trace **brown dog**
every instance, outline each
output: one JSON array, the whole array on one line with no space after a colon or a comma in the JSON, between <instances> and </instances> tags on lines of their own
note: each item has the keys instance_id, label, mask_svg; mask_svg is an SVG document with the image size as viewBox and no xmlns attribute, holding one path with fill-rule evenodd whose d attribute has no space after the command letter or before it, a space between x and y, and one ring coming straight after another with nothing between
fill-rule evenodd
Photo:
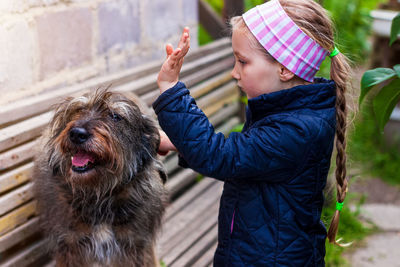
<instances>
[{"instance_id":1,"label":"brown dog","mask_svg":"<svg viewBox=\"0 0 400 267\"><path fill-rule=\"evenodd\" d=\"M142 113L135 101L123 95L105 90L99 90L91 95L68 99L59 105L49 126L42 137L40 149L36 158L34 175L36 192L43 230L49 239L49 247L54 254L58 266L144 266L153 267L158 265L154 251L156 234L160 227L166 199L166 192L163 184L166 178L161 162L156 159L160 137L154 121Z\"/></svg>"}]
</instances>

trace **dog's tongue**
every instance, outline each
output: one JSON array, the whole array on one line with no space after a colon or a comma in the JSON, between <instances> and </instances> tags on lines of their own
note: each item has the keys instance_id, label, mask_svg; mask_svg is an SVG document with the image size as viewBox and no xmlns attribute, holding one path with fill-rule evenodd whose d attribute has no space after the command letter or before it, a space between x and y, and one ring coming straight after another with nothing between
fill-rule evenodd
<instances>
[{"instance_id":1,"label":"dog's tongue","mask_svg":"<svg viewBox=\"0 0 400 267\"><path fill-rule=\"evenodd\" d=\"M84 166L90 162L94 163L94 158L90 155L84 152L79 152L73 156L72 159L72 164L75 166L80 167Z\"/></svg>"}]
</instances>

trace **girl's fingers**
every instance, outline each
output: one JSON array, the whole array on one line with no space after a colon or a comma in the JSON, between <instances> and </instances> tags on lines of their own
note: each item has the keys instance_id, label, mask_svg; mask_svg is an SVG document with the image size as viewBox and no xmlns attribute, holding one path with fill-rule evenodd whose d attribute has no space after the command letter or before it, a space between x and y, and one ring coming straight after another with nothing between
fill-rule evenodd
<instances>
[{"instance_id":1,"label":"girl's fingers","mask_svg":"<svg viewBox=\"0 0 400 267\"><path fill-rule=\"evenodd\" d=\"M185 54L187 53L190 47L190 37L188 37L185 42L183 48L182 46L182 50L183 50Z\"/></svg>"},{"instance_id":2,"label":"girl's fingers","mask_svg":"<svg viewBox=\"0 0 400 267\"><path fill-rule=\"evenodd\" d=\"M189 42L190 35L189 34L189 28L187 27L185 27L182 34L179 42L178 47L183 48L187 46L188 46Z\"/></svg>"},{"instance_id":3,"label":"girl's fingers","mask_svg":"<svg viewBox=\"0 0 400 267\"><path fill-rule=\"evenodd\" d=\"M171 54L170 59L172 61L178 61L182 56L181 51L183 50L180 48L178 48Z\"/></svg>"},{"instance_id":4,"label":"girl's fingers","mask_svg":"<svg viewBox=\"0 0 400 267\"><path fill-rule=\"evenodd\" d=\"M173 46L171 44L167 44L166 47L166 51L167 57L171 55L172 54L174 50L173 51Z\"/></svg>"}]
</instances>

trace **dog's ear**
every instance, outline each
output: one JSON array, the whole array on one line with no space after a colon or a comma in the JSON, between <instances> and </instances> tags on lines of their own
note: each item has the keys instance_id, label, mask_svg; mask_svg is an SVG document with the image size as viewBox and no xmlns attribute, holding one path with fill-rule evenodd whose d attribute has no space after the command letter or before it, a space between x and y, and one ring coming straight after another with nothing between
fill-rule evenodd
<instances>
[{"instance_id":1,"label":"dog's ear","mask_svg":"<svg viewBox=\"0 0 400 267\"><path fill-rule=\"evenodd\" d=\"M143 114L151 117L155 116L154 110L148 107L144 101L138 96L134 93L130 92L124 92L123 95L130 100L136 104L141 112Z\"/></svg>"},{"instance_id":2,"label":"dog's ear","mask_svg":"<svg viewBox=\"0 0 400 267\"><path fill-rule=\"evenodd\" d=\"M155 122L152 118L148 116L143 114L142 116L142 120L144 132L143 136L144 142L150 150L151 151L151 155L154 156L157 154L158 148L160 144L160 137L159 132L156 126Z\"/></svg>"}]
</instances>

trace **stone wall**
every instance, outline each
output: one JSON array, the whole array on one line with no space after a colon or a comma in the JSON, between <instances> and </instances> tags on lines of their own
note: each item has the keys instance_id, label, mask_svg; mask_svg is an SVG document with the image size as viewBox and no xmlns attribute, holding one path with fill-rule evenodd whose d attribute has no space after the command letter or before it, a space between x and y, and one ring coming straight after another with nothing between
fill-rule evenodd
<instances>
[{"instance_id":1,"label":"stone wall","mask_svg":"<svg viewBox=\"0 0 400 267\"><path fill-rule=\"evenodd\" d=\"M176 45L183 27L187 25L191 28L191 47L195 48L197 44L197 0L0 0L0 104L8 103L27 96L42 93L62 87L78 83L90 78L116 72L165 57L165 44L169 42Z\"/></svg>"}]
</instances>

